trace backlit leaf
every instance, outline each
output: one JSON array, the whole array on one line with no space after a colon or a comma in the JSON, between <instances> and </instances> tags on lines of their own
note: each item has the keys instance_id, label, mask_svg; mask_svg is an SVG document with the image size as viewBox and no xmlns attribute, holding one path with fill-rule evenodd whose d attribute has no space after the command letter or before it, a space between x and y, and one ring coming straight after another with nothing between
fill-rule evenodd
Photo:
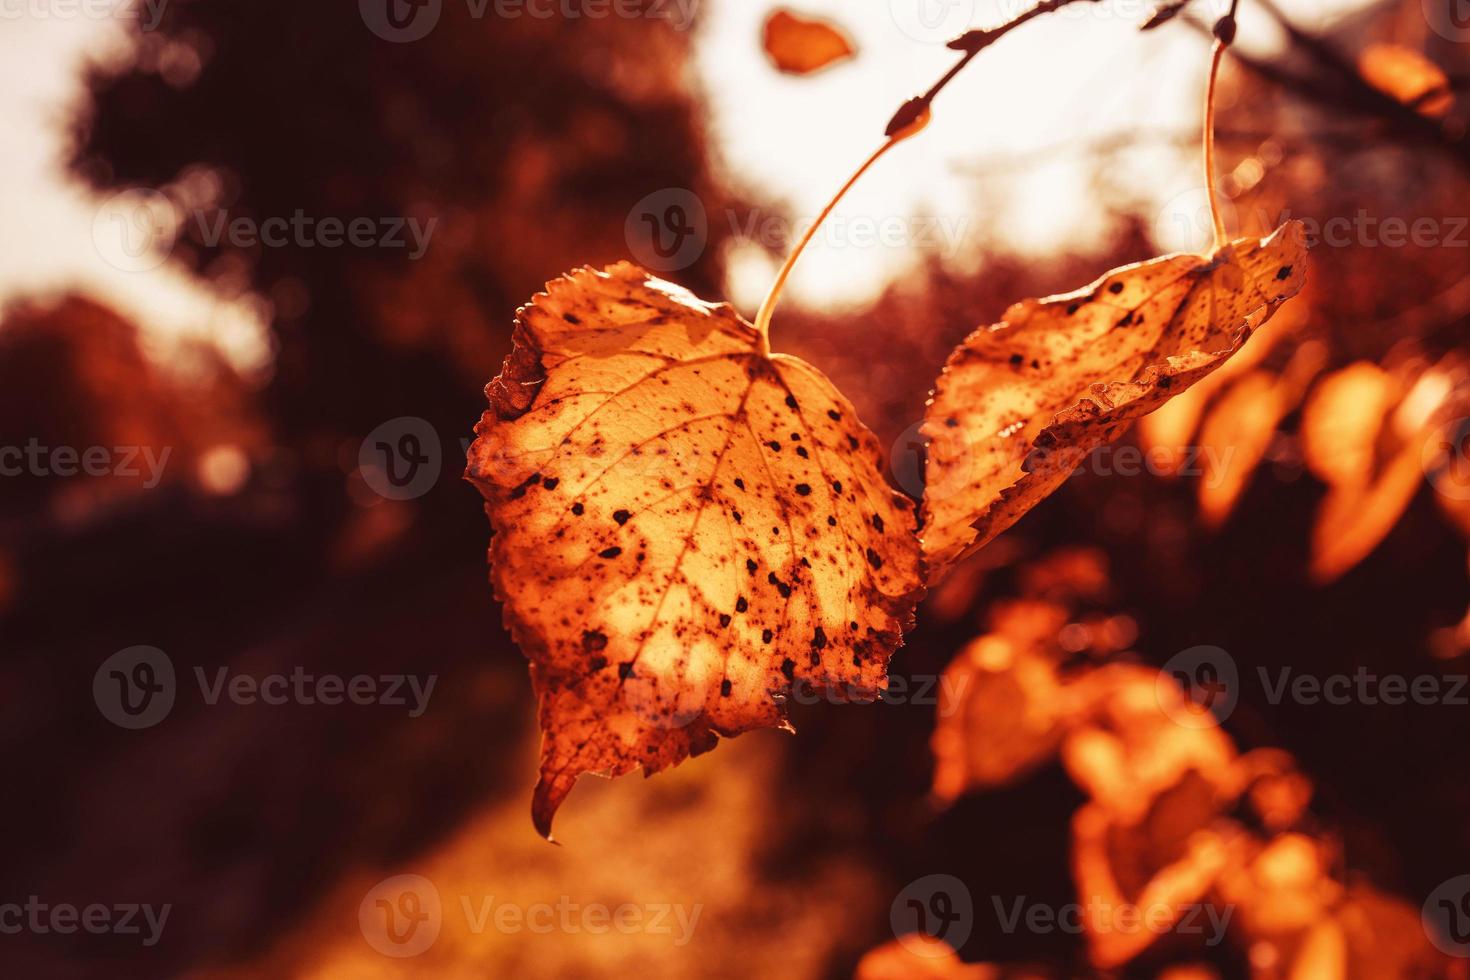
<instances>
[{"instance_id":1,"label":"backlit leaf","mask_svg":"<svg viewBox=\"0 0 1470 980\"><path fill-rule=\"evenodd\" d=\"M478 425L466 475L482 492L494 531L491 548L492 579L510 630L530 661L543 733L541 770L532 808L536 827L548 836L553 815L581 773L653 772L714 747L718 736L786 725L785 706L794 690L843 701L873 701L886 685L887 664L920 598L922 573L912 504L883 482L879 443L829 381L804 361L767 351L762 337L727 305L707 303L627 262L599 272L584 268L552 283L518 314L512 354L486 392L491 406Z\"/></svg>"},{"instance_id":2,"label":"backlit leaf","mask_svg":"<svg viewBox=\"0 0 1470 980\"><path fill-rule=\"evenodd\" d=\"M773 64L782 72L799 75L810 74L853 55L854 47L845 33L826 21L800 17L779 8L767 18L763 30L763 46Z\"/></svg>"},{"instance_id":3,"label":"backlit leaf","mask_svg":"<svg viewBox=\"0 0 1470 980\"><path fill-rule=\"evenodd\" d=\"M1289 222L1266 239L1239 239L1211 257L1179 253L1113 270L1082 291L1014 304L1000 323L974 331L951 355L932 398L922 430L928 444L923 532L925 556L934 572L983 545L1062 484L1090 452L1120 436L1133 421L1159 407L1225 362L1279 305L1299 291L1306 276L1306 244L1301 223Z\"/></svg>"}]
</instances>

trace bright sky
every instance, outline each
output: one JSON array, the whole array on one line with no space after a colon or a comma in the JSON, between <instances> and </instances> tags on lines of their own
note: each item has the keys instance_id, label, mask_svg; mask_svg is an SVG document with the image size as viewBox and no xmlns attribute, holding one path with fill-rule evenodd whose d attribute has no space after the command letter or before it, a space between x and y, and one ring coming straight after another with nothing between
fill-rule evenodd
<instances>
[{"instance_id":1,"label":"bright sky","mask_svg":"<svg viewBox=\"0 0 1470 980\"><path fill-rule=\"evenodd\" d=\"M1105 0L1074 5L1025 25L983 53L940 95L928 130L891 151L852 190L802 258L788 286L788 298L827 309L868 302L924 253L940 255L961 268L976 268L987 244L1042 254L1064 243L1083 250L1106 234L1105 214L1090 194L1089 174L1097 162L1077 146L1128 131L1194 137L1198 133L1209 43L1180 20L1145 35L1136 30L1153 8L1153 0ZM791 4L797 14L825 16L848 29L859 51L856 58L806 79L778 74L769 66L758 42L769 4L739 0L704 5L696 73L711 106L717 145L732 178L752 199L790 208L799 234L855 166L878 145L885 122L903 100L928 88L958 57L943 42L971 26L997 25L1029 6L1029 0L804 0ZM1180 146L1156 139L1110 157L1112 183L1140 203L1166 249L1194 249L1208 241L1199 151L1193 141ZM728 287L734 302L747 311L758 305L778 263L754 247L736 247ZM1316 28L1360 0L1296 0L1283 4L1302 24ZM1240 44L1256 52L1280 42L1247 2L1241 12ZM859 234L887 224L890 236ZM1201 16L1220 0L1198 0ZM733 220L711 213L710 223Z\"/></svg>"},{"instance_id":2,"label":"bright sky","mask_svg":"<svg viewBox=\"0 0 1470 980\"><path fill-rule=\"evenodd\" d=\"M1196 133L1207 49L1203 39L1179 22L1145 36L1136 31L1152 0L1104 0L1076 5L1027 25L981 55L941 96L928 130L889 153L854 189L797 267L788 296L829 309L867 302L927 252L972 269L997 235L1007 248L1042 252L1064 242L1084 248L1105 232L1102 210L1089 196L1090 157L1069 147L1125 131ZM81 97L80 69L87 58L116 59L126 53L127 34L118 17L150 9L131 0L0 0L0 220L7 233L0 268L0 302L82 288L146 325L149 345L163 356L180 337L209 337L243 370L269 363L269 339L258 300L221 297L207 284L164 263L170 215L147 212L147 195L104 200L63 174L65 122ZM759 44L762 19L776 4L746 0L702 0L694 81L709 100L717 152L730 176L752 199L788 209L798 217L794 236L878 141L887 118L905 98L927 88L956 58L942 43L968 25L996 24L1022 8L1019 0L800 0L797 12L830 16L845 26L858 43L858 58L807 80L778 75L767 63ZM1113 157L1113 180L1159 217L1154 224L1166 247L1198 248L1204 229L1195 219L1202 201L1197 151L1154 141ZM752 312L774 274L775 261L754 246L733 255L729 297ZM1286 5L1305 26L1316 27L1362 0L1290 0ZM1273 42L1245 3L1240 43L1258 49ZM735 221L726 214L709 214L711 223ZM95 13L107 4L130 13Z\"/></svg>"},{"instance_id":3,"label":"bright sky","mask_svg":"<svg viewBox=\"0 0 1470 980\"><path fill-rule=\"evenodd\" d=\"M104 9L98 0L0 0L0 213L5 235L0 260L0 304L79 288L146 326L144 341L165 362L179 339L208 337L237 368L250 372L269 363L268 337L262 316L251 302L221 297L192 275L163 264L169 236L141 237L134 222L140 215L131 196L117 200L96 196L85 186L64 176L66 122L83 95L80 71L88 58L105 61L125 57L129 37L117 15L88 16ZM134 7L130 0L106 0L114 10Z\"/></svg>"}]
</instances>

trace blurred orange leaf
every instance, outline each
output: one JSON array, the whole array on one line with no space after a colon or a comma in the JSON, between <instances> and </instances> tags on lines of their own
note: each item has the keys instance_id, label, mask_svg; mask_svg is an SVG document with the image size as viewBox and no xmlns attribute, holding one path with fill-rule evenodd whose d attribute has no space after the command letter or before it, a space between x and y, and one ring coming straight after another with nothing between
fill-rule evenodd
<instances>
[{"instance_id":1,"label":"blurred orange leaf","mask_svg":"<svg viewBox=\"0 0 1470 980\"><path fill-rule=\"evenodd\" d=\"M483 494L492 526L492 579L511 632L530 660L544 738L532 818L547 837L553 815L582 773L656 772L712 748L720 736L786 725L784 704L796 684L846 702L874 700L886 684L886 666L923 590L912 504L884 483L879 445L843 396L813 366L769 351L763 337L725 304L709 304L627 262L599 272L584 268L553 282L518 314L512 354L486 390L490 405L477 427L466 475Z\"/></svg>"},{"instance_id":2,"label":"blurred orange leaf","mask_svg":"<svg viewBox=\"0 0 1470 980\"><path fill-rule=\"evenodd\" d=\"M766 19L763 31L763 46L772 63L782 72L799 75L811 74L853 55L855 48L846 34L830 22L824 20L803 18L783 9L778 9Z\"/></svg>"},{"instance_id":3,"label":"blurred orange leaf","mask_svg":"<svg viewBox=\"0 0 1470 980\"><path fill-rule=\"evenodd\" d=\"M1454 357L1416 376L1396 376L1369 362L1357 362L1330 376L1315 391L1303 410L1302 435L1304 458L1309 468L1329 487L1313 526L1311 574L1319 582L1332 582L1369 555L1387 536L1422 485L1426 475L1424 449L1454 387Z\"/></svg>"},{"instance_id":4,"label":"blurred orange leaf","mask_svg":"<svg viewBox=\"0 0 1470 980\"><path fill-rule=\"evenodd\" d=\"M1089 452L1117 438L1136 419L1151 412L1225 362L1280 305L1300 290L1306 278L1306 245L1302 224L1290 221L1266 239L1241 238L1210 257L1176 254L1116 269L1078 292L1014 304L999 324L977 330L951 355L931 400L922 431L928 442L923 528L924 551L933 572L981 547L1062 484Z\"/></svg>"},{"instance_id":5,"label":"blurred orange leaf","mask_svg":"<svg viewBox=\"0 0 1470 980\"><path fill-rule=\"evenodd\" d=\"M1445 116L1454 104L1449 81L1443 70L1419 52L1399 44L1375 43L1366 46L1359 55L1358 66L1362 77L1373 87L1414 108L1423 115L1436 118Z\"/></svg>"}]
</instances>

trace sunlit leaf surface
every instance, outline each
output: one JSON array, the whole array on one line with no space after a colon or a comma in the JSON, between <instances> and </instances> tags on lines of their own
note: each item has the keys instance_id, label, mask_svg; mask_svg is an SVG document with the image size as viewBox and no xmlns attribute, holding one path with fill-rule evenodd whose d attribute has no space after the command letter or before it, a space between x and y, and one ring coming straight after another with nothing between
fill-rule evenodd
<instances>
[{"instance_id":1,"label":"sunlit leaf surface","mask_svg":"<svg viewBox=\"0 0 1470 980\"><path fill-rule=\"evenodd\" d=\"M584 269L553 282L519 313L513 353L487 390L490 406L477 427L466 476L481 490L492 525L492 579L514 637L530 660L545 740L532 813L539 831L548 835L553 814L582 773L654 772L712 748L718 736L785 724L785 704L795 688L843 701L872 701L885 686L887 665L921 593L921 567L911 502L885 485L878 442L826 378L802 360L765 351L761 336L726 305L708 304L626 262L600 272Z\"/></svg>"},{"instance_id":2,"label":"sunlit leaf surface","mask_svg":"<svg viewBox=\"0 0 1470 980\"><path fill-rule=\"evenodd\" d=\"M1077 292L1014 304L1000 323L977 330L951 355L929 406L923 430L929 445L925 492L924 547L932 568L938 569L982 546L1060 485L1092 450L1115 439L1136 419L1156 409L1225 362L1278 306L1299 291L1306 278L1306 249L1302 225L1291 221L1266 239L1239 239L1212 257L1172 255L1117 269Z\"/></svg>"}]
</instances>

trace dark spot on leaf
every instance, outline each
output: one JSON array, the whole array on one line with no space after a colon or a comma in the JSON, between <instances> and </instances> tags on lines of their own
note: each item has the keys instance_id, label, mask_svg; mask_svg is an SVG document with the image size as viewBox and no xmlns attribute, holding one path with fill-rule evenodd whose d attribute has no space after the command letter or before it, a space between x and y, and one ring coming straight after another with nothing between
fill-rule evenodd
<instances>
[{"instance_id":1,"label":"dark spot on leaf","mask_svg":"<svg viewBox=\"0 0 1470 980\"><path fill-rule=\"evenodd\" d=\"M542 484L543 488L547 490L554 490L559 483L559 478L553 478L546 478Z\"/></svg>"},{"instance_id":2,"label":"dark spot on leaf","mask_svg":"<svg viewBox=\"0 0 1470 980\"><path fill-rule=\"evenodd\" d=\"M756 571L758 567L757 563L752 559L747 559L746 563L746 567L749 574L753 575Z\"/></svg>"},{"instance_id":3,"label":"dark spot on leaf","mask_svg":"<svg viewBox=\"0 0 1470 980\"><path fill-rule=\"evenodd\" d=\"M834 421L840 421L842 416L840 412L830 409L826 412L829 418Z\"/></svg>"},{"instance_id":4,"label":"dark spot on leaf","mask_svg":"<svg viewBox=\"0 0 1470 980\"><path fill-rule=\"evenodd\" d=\"M1281 267L1276 275L1277 280L1285 280L1290 276L1293 270L1291 265Z\"/></svg>"},{"instance_id":5,"label":"dark spot on leaf","mask_svg":"<svg viewBox=\"0 0 1470 980\"><path fill-rule=\"evenodd\" d=\"M794 679L794 673L795 663L791 659L787 658L783 660L780 668L781 672L786 676L789 681Z\"/></svg>"},{"instance_id":6,"label":"dark spot on leaf","mask_svg":"<svg viewBox=\"0 0 1470 980\"><path fill-rule=\"evenodd\" d=\"M720 626L725 627L729 626L732 617L728 614L721 613L719 617Z\"/></svg>"},{"instance_id":7,"label":"dark spot on leaf","mask_svg":"<svg viewBox=\"0 0 1470 980\"><path fill-rule=\"evenodd\" d=\"M762 633L762 642L768 644L772 641L774 635L772 630L768 629L764 629Z\"/></svg>"},{"instance_id":8,"label":"dark spot on leaf","mask_svg":"<svg viewBox=\"0 0 1470 980\"><path fill-rule=\"evenodd\" d=\"M798 408L798 403L794 396L788 393L785 399L785 403L787 407L794 410Z\"/></svg>"},{"instance_id":9,"label":"dark spot on leaf","mask_svg":"<svg viewBox=\"0 0 1470 980\"><path fill-rule=\"evenodd\" d=\"M583 504L579 501L574 503L571 508L572 515L580 516L584 513L585 509Z\"/></svg>"},{"instance_id":10,"label":"dark spot on leaf","mask_svg":"<svg viewBox=\"0 0 1470 980\"><path fill-rule=\"evenodd\" d=\"M840 494L843 492L843 487L841 481L833 481L833 489L835 493Z\"/></svg>"},{"instance_id":11,"label":"dark spot on leaf","mask_svg":"<svg viewBox=\"0 0 1470 980\"><path fill-rule=\"evenodd\" d=\"M721 695L727 697L731 694L732 684L728 678L721 681Z\"/></svg>"},{"instance_id":12,"label":"dark spot on leaf","mask_svg":"<svg viewBox=\"0 0 1470 980\"><path fill-rule=\"evenodd\" d=\"M805 496L809 495L811 492L811 487L805 483L796 484L795 490L798 495Z\"/></svg>"},{"instance_id":13,"label":"dark spot on leaf","mask_svg":"<svg viewBox=\"0 0 1470 980\"><path fill-rule=\"evenodd\" d=\"M770 440L767 444L773 451L780 452L781 448L781 444L775 440Z\"/></svg>"},{"instance_id":14,"label":"dark spot on leaf","mask_svg":"<svg viewBox=\"0 0 1470 980\"><path fill-rule=\"evenodd\" d=\"M881 558L871 547L866 550L867 560L874 569L880 569L883 563Z\"/></svg>"},{"instance_id":15,"label":"dark spot on leaf","mask_svg":"<svg viewBox=\"0 0 1470 980\"><path fill-rule=\"evenodd\" d=\"M1108 288L1111 293L1116 295L1122 292L1124 287L1123 282L1113 282Z\"/></svg>"},{"instance_id":16,"label":"dark spot on leaf","mask_svg":"<svg viewBox=\"0 0 1470 980\"><path fill-rule=\"evenodd\" d=\"M617 546L612 546L599 552L599 556L605 559L610 559L615 558L621 554L621 548Z\"/></svg>"},{"instance_id":17,"label":"dark spot on leaf","mask_svg":"<svg viewBox=\"0 0 1470 980\"><path fill-rule=\"evenodd\" d=\"M880 515L874 514L872 517L872 526L881 533L885 531L885 525L883 520Z\"/></svg>"},{"instance_id":18,"label":"dark spot on leaf","mask_svg":"<svg viewBox=\"0 0 1470 980\"><path fill-rule=\"evenodd\" d=\"M827 647L827 640L822 626L816 626L812 642L812 646L819 650Z\"/></svg>"},{"instance_id":19,"label":"dark spot on leaf","mask_svg":"<svg viewBox=\"0 0 1470 980\"><path fill-rule=\"evenodd\" d=\"M735 608L737 612L742 613L746 612L748 608L748 603L745 597L741 596L737 600Z\"/></svg>"},{"instance_id":20,"label":"dark spot on leaf","mask_svg":"<svg viewBox=\"0 0 1470 980\"><path fill-rule=\"evenodd\" d=\"M613 518L619 525L623 525L629 520L632 515L627 509L619 509L613 513Z\"/></svg>"},{"instance_id":21,"label":"dark spot on leaf","mask_svg":"<svg viewBox=\"0 0 1470 980\"><path fill-rule=\"evenodd\" d=\"M584 651L589 653L599 651L605 648L608 642L607 636L600 631L584 631L582 635L582 646Z\"/></svg>"},{"instance_id":22,"label":"dark spot on leaf","mask_svg":"<svg viewBox=\"0 0 1470 980\"><path fill-rule=\"evenodd\" d=\"M733 482L735 486L743 491L745 489L745 485L742 478L736 477Z\"/></svg>"},{"instance_id":23,"label":"dark spot on leaf","mask_svg":"<svg viewBox=\"0 0 1470 980\"><path fill-rule=\"evenodd\" d=\"M626 662L618 665L618 670L620 679L625 680L633 674L634 664L631 662Z\"/></svg>"},{"instance_id":24,"label":"dark spot on leaf","mask_svg":"<svg viewBox=\"0 0 1470 980\"><path fill-rule=\"evenodd\" d=\"M1077 302L1073 302L1067 307L1066 312L1068 316L1075 314L1079 309L1081 304Z\"/></svg>"}]
</instances>

